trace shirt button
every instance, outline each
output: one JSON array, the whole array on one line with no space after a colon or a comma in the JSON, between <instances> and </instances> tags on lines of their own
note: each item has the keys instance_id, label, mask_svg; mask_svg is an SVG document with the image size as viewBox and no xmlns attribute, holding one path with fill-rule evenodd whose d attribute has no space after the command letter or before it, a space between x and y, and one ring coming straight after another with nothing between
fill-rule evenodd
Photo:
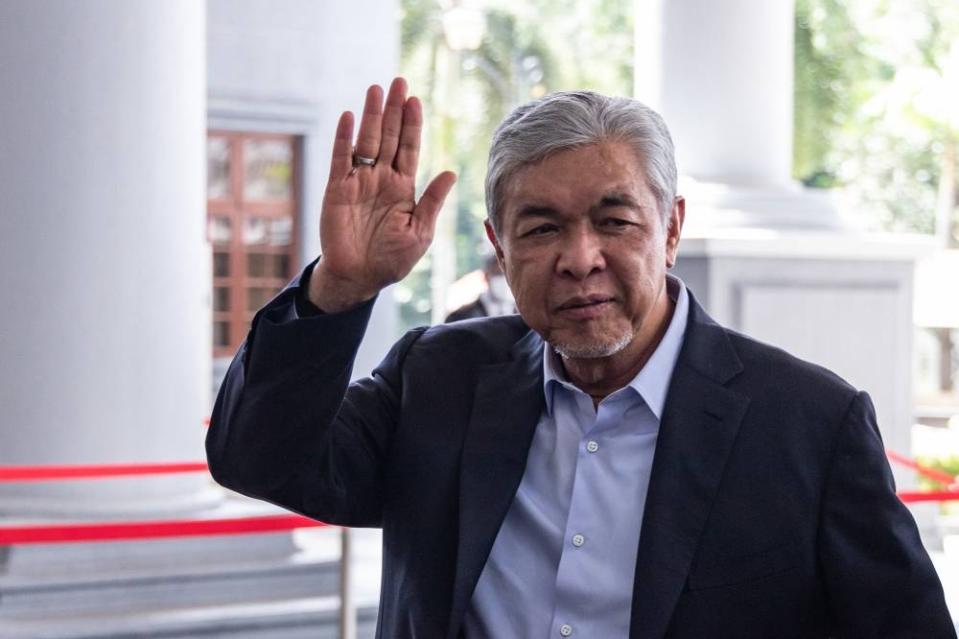
<instances>
[{"instance_id":1,"label":"shirt button","mask_svg":"<svg viewBox=\"0 0 959 639\"><path fill-rule=\"evenodd\" d=\"M572 544L577 547L581 547L585 542L585 537L581 534L575 534L572 538Z\"/></svg>"},{"instance_id":2,"label":"shirt button","mask_svg":"<svg viewBox=\"0 0 959 639\"><path fill-rule=\"evenodd\" d=\"M594 453L598 451L599 447L598 443L593 440L589 440L586 446L587 452Z\"/></svg>"},{"instance_id":3,"label":"shirt button","mask_svg":"<svg viewBox=\"0 0 959 639\"><path fill-rule=\"evenodd\" d=\"M568 637L572 635L573 630L571 626L567 624L563 624L560 628L560 633L562 637Z\"/></svg>"}]
</instances>

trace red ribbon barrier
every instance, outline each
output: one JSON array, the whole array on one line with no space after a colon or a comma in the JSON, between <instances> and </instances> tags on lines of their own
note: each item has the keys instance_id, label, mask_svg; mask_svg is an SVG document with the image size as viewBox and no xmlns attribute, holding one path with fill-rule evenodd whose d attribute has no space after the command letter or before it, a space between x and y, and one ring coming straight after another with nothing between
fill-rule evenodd
<instances>
[{"instance_id":1,"label":"red ribbon barrier","mask_svg":"<svg viewBox=\"0 0 959 639\"><path fill-rule=\"evenodd\" d=\"M926 492L914 491L906 491L897 493L900 499L905 503L935 502L959 500L959 490L950 490L948 491L930 491Z\"/></svg>"},{"instance_id":2,"label":"red ribbon barrier","mask_svg":"<svg viewBox=\"0 0 959 639\"><path fill-rule=\"evenodd\" d=\"M949 474L939 470L926 467L913 460L887 449L886 453L889 460L912 469L924 476L930 479L946 486L950 486L956 483L956 478Z\"/></svg>"},{"instance_id":3,"label":"red ribbon barrier","mask_svg":"<svg viewBox=\"0 0 959 639\"><path fill-rule=\"evenodd\" d=\"M98 478L195 472L207 471L207 464L200 462L171 462L169 463L78 465L10 466L0 466L0 482L25 481L41 481L71 479Z\"/></svg>"},{"instance_id":4,"label":"red ribbon barrier","mask_svg":"<svg viewBox=\"0 0 959 639\"><path fill-rule=\"evenodd\" d=\"M324 527L324 523L301 516L283 515L222 519L151 521L103 523L79 523L55 525L36 525L0 527L0 545L119 541L197 536L281 532L301 528Z\"/></svg>"},{"instance_id":5,"label":"red ribbon barrier","mask_svg":"<svg viewBox=\"0 0 959 639\"><path fill-rule=\"evenodd\" d=\"M327 524L298 515L282 514L281 515L220 519L170 520L100 523L80 523L49 525L33 525L0 527L0 545L119 541L126 540L280 532L301 528L323 527ZM16 466L0 467L0 482L67 480L168 474L208 471L207 464L202 462L167 462L169 463L127 464ZM924 466L892 451L887 451L888 458L894 462L910 468L928 478L947 486L948 490L925 492L899 492L899 498L906 503L931 502L959 500L959 487L952 489L957 483L956 478L944 472Z\"/></svg>"},{"instance_id":6,"label":"red ribbon barrier","mask_svg":"<svg viewBox=\"0 0 959 639\"><path fill-rule=\"evenodd\" d=\"M126 522L9 526L0 527L0 545L117 541L215 535L284 532L299 528L320 527L326 524L298 515L285 514L281 515L218 519L142 521ZM32 466L0 466L0 482L46 481L157 475L208 471L208 464L201 462L169 462L146 464L54 465Z\"/></svg>"}]
</instances>

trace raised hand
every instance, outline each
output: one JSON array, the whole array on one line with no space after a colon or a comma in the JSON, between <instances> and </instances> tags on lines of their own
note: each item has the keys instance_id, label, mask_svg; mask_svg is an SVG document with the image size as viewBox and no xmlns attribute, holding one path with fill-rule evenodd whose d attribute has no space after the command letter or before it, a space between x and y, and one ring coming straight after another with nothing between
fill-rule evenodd
<instances>
[{"instance_id":1,"label":"raised hand","mask_svg":"<svg viewBox=\"0 0 959 639\"><path fill-rule=\"evenodd\" d=\"M446 171L435 177L426 188L419 201L415 201L415 180L423 121L421 104L416 97L407 98L407 84L402 78L396 78L391 84L384 109L382 88L374 84L368 90L355 148L353 144L353 115L347 110L340 117L334 142L330 174L323 202L320 225L322 256L310 280L309 296L311 301L326 312L336 312L347 309L373 297L383 288L404 278L426 251L433 237L437 215L456 178L452 172Z\"/></svg>"}]
</instances>

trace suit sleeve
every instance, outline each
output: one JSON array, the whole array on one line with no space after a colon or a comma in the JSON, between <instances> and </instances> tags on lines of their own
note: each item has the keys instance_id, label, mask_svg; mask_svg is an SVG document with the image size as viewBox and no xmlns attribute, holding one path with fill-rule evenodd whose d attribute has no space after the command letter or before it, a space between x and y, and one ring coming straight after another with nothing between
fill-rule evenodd
<instances>
[{"instance_id":1,"label":"suit sleeve","mask_svg":"<svg viewBox=\"0 0 959 639\"><path fill-rule=\"evenodd\" d=\"M206 440L207 456L212 477L227 488L330 523L353 526L378 526L382 515L382 474L389 442L398 418L402 359L421 332L412 332L396 344L371 377L349 385L353 362L370 317L373 300L344 313L298 316L296 302L300 287L307 285L308 271L256 314L250 333L231 364L218 394Z\"/></svg>"},{"instance_id":2,"label":"suit sleeve","mask_svg":"<svg viewBox=\"0 0 959 639\"><path fill-rule=\"evenodd\" d=\"M920 637L935 639L956 637L938 577L921 541L912 515L895 494L895 486L880 437L872 404L867 394L860 392L854 397L837 435L824 495L820 531L820 561L837 637L894 639Z\"/></svg>"}]
</instances>

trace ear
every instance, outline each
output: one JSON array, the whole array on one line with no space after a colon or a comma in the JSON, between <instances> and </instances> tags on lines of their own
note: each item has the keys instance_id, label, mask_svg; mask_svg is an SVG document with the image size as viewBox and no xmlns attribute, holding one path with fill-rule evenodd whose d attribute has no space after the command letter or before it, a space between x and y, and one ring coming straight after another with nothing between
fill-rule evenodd
<instances>
[{"instance_id":1,"label":"ear","mask_svg":"<svg viewBox=\"0 0 959 639\"><path fill-rule=\"evenodd\" d=\"M685 218L685 200L683 196L676 196L670 214L666 231L666 264L667 268L673 267L676 261L682 228Z\"/></svg>"},{"instance_id":2,"label":"ear","mask_svg":"<svg viewBox=\"0 0 959 639\"><path fill-rule=\"evenodd\" d=\"M484 222L484 225L487 237L494 249L500 268L504 274L506 273L505 258L503 250L496 235L496 233L488 217Z\"/></svg>"}]
</instances>

